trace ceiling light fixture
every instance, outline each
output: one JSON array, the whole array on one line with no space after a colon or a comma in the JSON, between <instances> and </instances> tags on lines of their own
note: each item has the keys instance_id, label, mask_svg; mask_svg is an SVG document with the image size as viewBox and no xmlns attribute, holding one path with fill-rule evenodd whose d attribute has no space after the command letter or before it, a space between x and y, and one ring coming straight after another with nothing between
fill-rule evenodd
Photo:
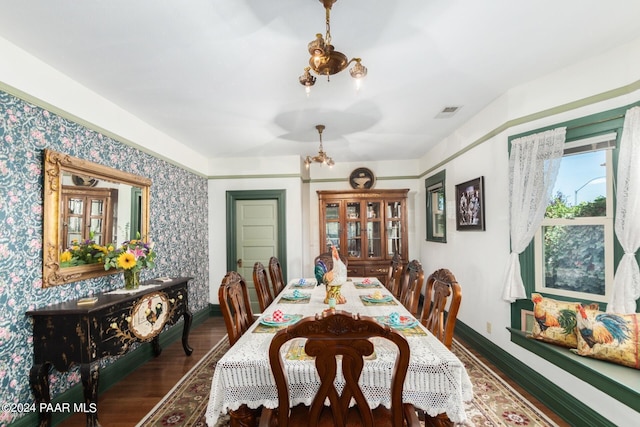
<instances>
[{"instance_id":1,"label":"ceiling light fixture","mask_svg":"<svg viewBox=\"0 0 640 427\"><path fill-rule=\"evenodd\" d=\"M327 165L331 168L334 164L333 159L327 155L327 153L323 151L322 134L323 130L325 129L325 125L316 125L316 129L318 130L320 142L318 155L312 157L308 155L305 160L305 165L307 169L310 167L311 163L320 163L322 167L322 165Z\"/></svg>"},{"instance_id":2,"label":"ceiling light fixture","mask_svg":"<svg viewBox=\"0 0 640 427\"><path fill-rule=\"evenodd\" d=\"M315 83L316 77L309 72L313 71L318 75L326 75L329 82L329 76L343 71L351 62L355 62L354 66L349 70L351 75L356 81L356 88L359 89L361 79L367 75L367 68L361 64L361 58L355 58L348 60L346 56L342 53L334 50L334 46L331 44L330 21L330 12L332 5L338 0L319 0L324 5L326 13L326 34L323 40L322 34L316 34L316 38L308 44L308 50L311 56L309 60L309 67L305 67L304 74L299 77L299 81L304 87L308 96L311 88Z\"/></svg>"}]
</instances>

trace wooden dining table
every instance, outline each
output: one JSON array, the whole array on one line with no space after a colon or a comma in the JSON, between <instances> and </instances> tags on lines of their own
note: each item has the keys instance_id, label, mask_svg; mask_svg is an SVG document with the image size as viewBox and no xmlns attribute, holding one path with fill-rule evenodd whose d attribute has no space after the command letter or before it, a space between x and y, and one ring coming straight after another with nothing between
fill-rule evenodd
<instances>
[{"instance_id":1,"label":"wooden dining table","mask_svg":"<svg viewBox=\"0 0 640 427\"><path fill-rule=\"evenodd\" d=\"M275 311L282 313L287 321L294 322L300 318L320 313L329 307L325 302L325 285L317 286L316 278L292 279L251 327L228 351L218 362L213 376L206 417L207 426L214 427L220 415L230 412L232 426L253 425L254 416L261 407L278 408L277 388L269 364L268 351L271 340L276 332L284 327L273 321ZM402 332L410 345L410 362L403 390L403 400L433 417L445 413L452 422L466 422L465 403L473 399L472 384L462 362L434 336L421 325L399 301L375 278L362 278L352 277L341 288L341 293L346 299L346 303L337 305L336 309L373 317L385 324L398 315L404 324L397 326L391 325ZM360 381L364 385L365 395L371 407L382 405L390 407L390 379L397 349L382 339L375 342L375 358L366 361ZM283 349L290 390L291 405L310 404L319 384L319 378L312 359L303 353L304 343L294 341Z\"/></svg>"}]
</instances>

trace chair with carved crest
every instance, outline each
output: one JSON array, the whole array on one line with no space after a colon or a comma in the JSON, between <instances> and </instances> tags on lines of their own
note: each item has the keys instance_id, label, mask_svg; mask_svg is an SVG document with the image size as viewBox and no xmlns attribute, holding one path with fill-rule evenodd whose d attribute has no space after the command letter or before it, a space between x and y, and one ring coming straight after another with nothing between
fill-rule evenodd
<instances>
[{"instance_id":1,"label":"chair with carved crest","mask_svg":"<svg viewBox=\"0 0 640 427\"><path fill-rule=\"evenodd\" d=\"M443 268L435 271L428 277L423 309L421 317L421 323L428 329L442 342L449 348L451 347L458 312L462 299L461 288L454 275L447 269Z\"/></svg>"},{"instance_id":2,"label":"chair with carved crest","mask_svg":"<svg viewBox=\"0 0 640 427\"><path fill-rule=\"evenodd\" d=\"M414 406L402 403L403 386L409 363L410 349L407 341L401 333L382 325L373 318L341 311L335 311L305 318L293 325L281 330L274 335L269 348L269 360L277 388L279 405L276 409L263 408L259 426L264 427L276 425L280 427L353 426L396 426L420 426ZM320 384L310 406L301 404L291 408L287 375L281 350L286 343L295 338L306 338L304 349L307 356L314 357L316 369L320 378ZM390 410L383 405L371 409L360 386L359 381L366 359L374 354L374 345L370 338L386 339L390 346L397 347L396 358L391 375L390 400ZM335 383L340 363L344 385L336 387Z\"/></svg>"},{"instance_id":3,"label":"chair with carved crest","mask_svg":"<svg viewBox=\"0 0 640 427\"><path fill-rule=\"evenodd\" d=\"M230 345L232 345L245 333L255 320L251 309L246 282L238 272L230 271L224 277L219 289L219 301L223 315L228 334Z\"/></svg>"},{"instance_id":4,"label":"chair with carved crest","mask_svg":"<svg viewBox=\"0 0 640 427\"><path fill-rule=\"evenodd\" d=\"M253 280L258 299L259 306L262 313L272 302L273 298L269 286L267 272L264 266L261 262L257 261L254 265L253 272Z\"/></svg>"},{"instance_id":5,"label":"chair with carved crest","mask_svg":"<svg viewBox=\"0 0 640 427\"><path fill-rule=\"evenodd\" d=\"M419 261L414 259L408 263L404 271L400 293L400 301L410 313L416 317L418 317L418 312L419 302L424 281L424 274L422 266Z\"/></svg>"},{"instance_id":6,"label":"chair with carved crest","mask_svg":"<svg viewBox=\"0 0 640 427\"><path fill-rule=\"evenodd\" d=\"M277 257L272 256L269 261L269 271L272 284L274 291L274 298L280 294L286 285L284 279L281 265Z\"/></svg>"},{"instance_id":7,"label":"chair with carved crest","mask_svg":"<svg viewBox=\"0 0 640 427\"><path fill-rule=\"evenodd\" d=\"M397 298L401 297L400 296L400 284L402 276L403 268L402 260L397 251L392 258L389 269L388 268L387 280L385 284L386 288Z\"/></svg>"}]
</instances>

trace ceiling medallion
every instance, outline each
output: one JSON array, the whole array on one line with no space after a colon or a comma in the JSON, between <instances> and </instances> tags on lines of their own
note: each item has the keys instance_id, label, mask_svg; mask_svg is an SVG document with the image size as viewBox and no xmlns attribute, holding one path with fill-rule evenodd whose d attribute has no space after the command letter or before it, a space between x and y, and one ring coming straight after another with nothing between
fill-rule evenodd
<instances>
[{"instance_id":1,"label":"ceiling medallion","mask_svg":"<svg viewBox=\"0 0 640 427\"><path fill-rule=\"evenodd\" d=\"M327 155L327 153L323 151L322 134L323 130L325 129L325 125L316 125L316 129L318 130L320 142L319 147L319 151L317 155L312 157L308 155L305 160L305 165L307 169L310 167L311 163L320 163L322 167L322 165L327 165L331 168L334 164L333 159Z\"/></svg>"},{"instance_id":2,"label":"ceiling medallion","mask_svg":"<svg viewBox=\"0 0 640 427\"><path fill-rule=\"evenodd\" d=\"M326 13L326 33L324 39L321 33L316 34L316 38L308 44L308 51L311 56L309 60L309 66L304 69L304 74L299 77L299 81L304 87L308 96L311 88L315 83L316 77L312 75L310 71L314 72L318 75L326 75L329 82L329 75L336 74L344 70L351 62L355 62L354 66L349 70L351 75L356 81L356 88L359 89L361 79L367 75L367 68L362 65L360 58L353 58L348 60L346 55L334 49L334 47L331 43L330 20L330 12L332 5L338 0L319 0L323 3Z\"/></svg>"}]
</instances>

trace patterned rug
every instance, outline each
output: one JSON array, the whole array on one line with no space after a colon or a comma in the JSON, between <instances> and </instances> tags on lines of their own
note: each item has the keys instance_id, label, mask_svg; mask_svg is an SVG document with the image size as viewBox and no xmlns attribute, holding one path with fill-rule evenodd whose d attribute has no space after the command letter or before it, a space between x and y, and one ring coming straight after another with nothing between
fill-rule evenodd
<instances>
[{"instance_id":1,"label":"patterned rug","mask_svg":"<svg viewBox=\"0 0 640 427\"><path fill-rule=\"evenodd\" d=\"M451 349L465 365L474 387L474 399L466 405L468 421L464 426L501 426L505 427L522 426L540 427L557 425L545 416L541 411L526 400L479 360L455 340ZM212 378L217 362L229 347L228 339L224 338L201 359L136 427L206 427L205 415ZM229 425L228 416L220 418L216 427L225 427Z\"/></svg>"}]
</instances>

